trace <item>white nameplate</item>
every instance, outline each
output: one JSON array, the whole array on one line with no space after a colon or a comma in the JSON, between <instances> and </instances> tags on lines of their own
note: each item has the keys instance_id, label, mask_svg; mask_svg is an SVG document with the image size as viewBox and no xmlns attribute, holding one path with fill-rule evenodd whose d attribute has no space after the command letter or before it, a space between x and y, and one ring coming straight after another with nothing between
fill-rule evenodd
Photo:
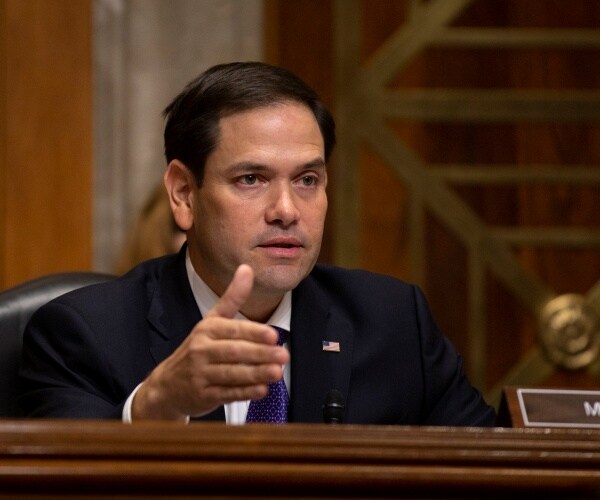
<instances>
[{"instance_id":1,"label":"white nameplate","mask_svg":"<svg viewBox=\"0 0 600 500\"><path fill-rule=\"evenodd\" d=\"M538 389L529 389L521 388L516 391L525 427L559 427L582 428L600 428L600 391L584 390Z\"/></svg>"}]
</instances>

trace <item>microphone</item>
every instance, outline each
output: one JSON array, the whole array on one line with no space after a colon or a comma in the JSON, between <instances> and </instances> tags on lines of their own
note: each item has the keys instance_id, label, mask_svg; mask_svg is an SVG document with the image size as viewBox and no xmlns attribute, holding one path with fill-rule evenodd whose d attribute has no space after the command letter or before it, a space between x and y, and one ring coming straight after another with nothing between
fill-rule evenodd
<instances>
[{"instance_id":1,"label":"microphone","mask_svg":"<svg viewBox=\"0 0 600 500\"><path fill-rule=\"evenodd\" d=\"M341 392L335 389L332 389L327 393L322 407L323 411L323 417L324 423L335 424L343 423L345 405L344 398Z\"/></svg>"}]
</instances>

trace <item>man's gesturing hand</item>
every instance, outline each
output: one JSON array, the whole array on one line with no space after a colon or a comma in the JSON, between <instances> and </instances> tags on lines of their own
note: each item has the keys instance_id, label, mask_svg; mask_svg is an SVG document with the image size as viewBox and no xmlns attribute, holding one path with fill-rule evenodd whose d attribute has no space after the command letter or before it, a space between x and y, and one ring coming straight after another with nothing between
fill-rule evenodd
<instances>
[{"instance_id":1,"label":"man's gesturing hand","mask_svg":"<svg viewBox=\"0 0 600 500\"><path fill-rule=\"evenodd\" d=\"M289 354L286 349L277 346L277 333L273 328L256 322L233 319L251 294L254 277L252 269L246 265L240 265L226 291L212 310L192 330L184 342L176 349L174 353L154 369L135 395L132 406L132 419L185 419L188 415L195 416L205 414L226 403L240 400L259 399L267 395L268 384L282 378L282 365L289 361Z\"/></svg>"}]
</instances>

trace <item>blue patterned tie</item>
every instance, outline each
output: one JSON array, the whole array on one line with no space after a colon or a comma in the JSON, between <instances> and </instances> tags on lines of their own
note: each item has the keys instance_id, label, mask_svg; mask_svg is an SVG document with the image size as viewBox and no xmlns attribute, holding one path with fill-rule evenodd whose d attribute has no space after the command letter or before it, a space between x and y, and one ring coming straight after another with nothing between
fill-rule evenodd
<instances>
[{"instance_id":1,"label":"blue patterned tie","mask_svg":"<svg viewBox=\"0 0 600 500\"><path fill-rule=\"evenodd\" d=\"M289 401L289 396L283 378L277 382L269 384L268 393L266 397L260 400L251 401L249 405L246 422L284 423L286 424L287 420ZM278 345L283 345L285 341L285 330L275 327L279 334Z\"/></svg>"}]
</instances>

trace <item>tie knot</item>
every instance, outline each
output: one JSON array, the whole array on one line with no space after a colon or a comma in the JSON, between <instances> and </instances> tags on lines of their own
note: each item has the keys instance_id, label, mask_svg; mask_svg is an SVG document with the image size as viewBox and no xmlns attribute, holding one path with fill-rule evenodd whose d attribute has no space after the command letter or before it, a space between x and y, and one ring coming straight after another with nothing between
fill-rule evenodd
<instances>
[{"instance_id":1,"label":"tie knot","mask_svg":"<svg viewBox=\"0 0 600 500\"><path fill-rule=\"evenodd\" d=\"M278 338L277 345L281 346L285 343L287 331L284 329L274 326L272 327L275 328L278 333Z\"/></svg>"}]
</instances>

